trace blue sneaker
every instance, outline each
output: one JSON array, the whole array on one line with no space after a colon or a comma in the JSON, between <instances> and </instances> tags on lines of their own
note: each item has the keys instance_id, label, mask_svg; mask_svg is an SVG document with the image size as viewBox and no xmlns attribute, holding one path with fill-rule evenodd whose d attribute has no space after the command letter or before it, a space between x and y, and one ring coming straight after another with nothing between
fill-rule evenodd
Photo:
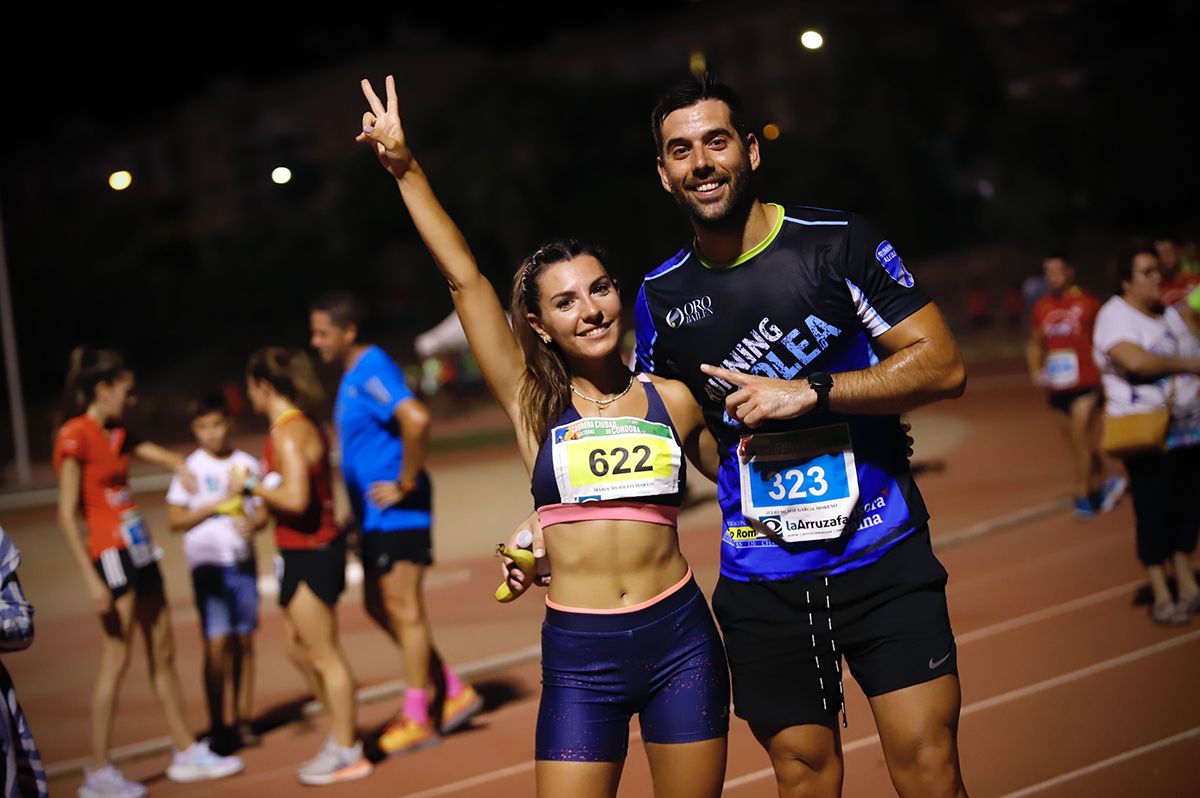
<instances>
[{"instance_id":1,"label":"blue sneaker","mask_svg":"<svg viewBox=\"0 0 1200 798\"><path fill-rule=\"evenodd\" d=\"M1074 516L1078 519L1085 519L1093 517L1096 513L1096 507L1090 498L1086 497L1077 497L1074 501Z\"/></svg>"},{"instance_id":2,"label":"blue sneaker","mask_svg":"<svg viewBox=\"0 0 1200 798\"><path fill-rule=\"evenodd\" d=\"M1123 476L1114 474L1101 485L1099 508L1100 512L1108 512L1113 509L1126 492L1128 485L1128 480Z\"/></svg>"}]
</instances>

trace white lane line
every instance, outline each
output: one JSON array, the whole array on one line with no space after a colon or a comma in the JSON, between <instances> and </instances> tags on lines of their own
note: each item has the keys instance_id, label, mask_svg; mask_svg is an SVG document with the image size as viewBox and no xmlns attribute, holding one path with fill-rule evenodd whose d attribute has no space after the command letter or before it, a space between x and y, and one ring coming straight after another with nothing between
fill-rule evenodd
<instances>
[{"instance_id":1,"label":"white lane line","mask_svg":"<svg viewBox=\"0 0 1200 798\"><path fill-rule=\"evenodd\" d=\"M413 793L407 793L397 798L435 798L498 780L521 774L535 768L535 761L530 761L481 774L448 784L442 785ZM635 730L630 733L628 742L633 743L641 740L640 731Z\"/></svg>"},{"instance_id":2,"label":"white lane line","mask_svg":"<svg viewBox=\"0 0 1200 798\"><path fill-rule=\"evenodd\" d=\"M1189 633L1113 658L983 700L964 706L959 717L964 717L1081 679L1146 658L1200 639L1200 630ZM773 776L773 768L766 768L726 781L723 789L727 790ZM870 746L879 741L879 735L874 735L854 741L843 746L843 752L847 753Z\"/></svg>"},{"instance_id":3,"label":"white lane line","mask_svg":"<svg viewBox=\"0 0 1200 798\"><path fill-rule=\"evenodd\" d=\"M1048 607L1020 616L976 629L961 635L956 635L956 644L962 645L1080 609L1125 595L1129 592L1145 584L1145 579L1138 579L1079 598Z\"/></svg>"},{"instance_id":4,"label":"white lane line","mask_svg":"<svg viewBox=\"0 0 1200 798\"><path fill-rule=\"evenodd\" d=\"M987 699L976 702L964 708L961 713L962 717L1060 686L1115 668L1119 667L1200 639L1200 631L1194 631L1088 666Z\"/></svg>"},{"instance_id":5,"label":"white lane line","mask_svg":"<svg viewBox=\"0 0 1200 798\"><path fill-rule=\"evenodd\" d=\"M935 550L945 549L1016 526L1020 526L1045 517L1063 512L1071 506L1071 499L1066 496L1050 500L971 525L959 531L940 536L934 536L932 545Z\"/></svg>"},{"instance_id":6,"label":"white lane line","mask_svg":"<svg viewBox=\"0 0 1200 798\"><path fill-rule=\"evenodd\" d=\"M540 655L540 644L535 644L513 651L465 663L457 668L460 675L469 679L481 674L505 669L511 666L538 659ZM162 737L111 749L109 760L115 764L171 750L172 740L168 737ZM355 696L358 704L369 704L401 695L407 685L403 679L357 689ZM50 764L45 767L48 778L55 778L75 772L80 772L89 759L83 757ZM304 718L319 715L323 710L321 703L311 699L302 706L301 711Z\"/></svg>"},{"instance_id":7,"label":"white lane line","mask_svg":"<svg viewBox=\"0 0 1200 798\"><path fill-rule=\"evenodd\" d=\"M57 487L16 491L0 494L0 510L5 511L38 507L53 506L58 501L58 491ZM173 473L134 476L127 481L130 492L136 495L152 492L165 492L169 486Z\"/></svg>"},{"instance_id":8,"label":"white lane line","mask_svg":"<svg viewBox=\"0 0 1200 798\"><path fill-rule=\"evenodd\" d=\"M1108 758L1044 781L1007 794L1001 798L1022 798L1106 768L1138 757L1156 750L1167 747L1200 735L1200 725L1180 733Z\"/></svg>"},{"instance_id":9,"label":"white lane line","mask_svg":"<svg viewBox=\"0 0 1200 798\"><path fill-rule=\"evenodd\" d=\"M456 792L489 783L498 780L525 773L534 769L535 764L532 760L518 764L433 788L414 793L405 794L402 798L432 798L452 794Z\"/></svg>"}]
</instances>

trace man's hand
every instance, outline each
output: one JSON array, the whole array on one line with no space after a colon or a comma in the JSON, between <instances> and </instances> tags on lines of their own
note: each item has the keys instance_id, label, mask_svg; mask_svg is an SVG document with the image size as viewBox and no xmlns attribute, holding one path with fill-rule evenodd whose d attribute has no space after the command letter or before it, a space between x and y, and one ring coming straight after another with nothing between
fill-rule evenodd
<instances>
[{"instance_id":1,"label":"man's hand","mask_svg":"<svg viewBox=\"0 0 1200 798\"><path fill-rule=\"evenodd\" d=\"M736 390L727 396L725 402L728 414L749 428L755 428L769 421L778 421L796 418L808 412L817 404L817 393L804 381L781 380L743 373L703 363L700 368L703 373L736 386Z\"/></svg>"},{"instance_id":2,"label":"man's hand","mask_svg":"<svg viewBox=\"0 0 1200 798\"><path fill-rule=\"evenodd\" d=\"M372 482L367 492L367 499L374 506L382 510L400 503L403 499L405 494L398 483L389 481Z\"/></svg>"},{"instance_id":3,"label":"man's hand","mask_svg":"<svg viewBox=\"0 0 1200 798\"><path fill-rule=\"evenodd\" d=\"M398 103L393 76L388 75L385 81L387 103L386 108L366 78L361 81L362 90L372 110L363 114L362 131L355 140L361 142L369 142L382 166L397 179L402 178L413 164L413 157L405 142L405 137L398 114Z\"/></svg>"}]
</instances>

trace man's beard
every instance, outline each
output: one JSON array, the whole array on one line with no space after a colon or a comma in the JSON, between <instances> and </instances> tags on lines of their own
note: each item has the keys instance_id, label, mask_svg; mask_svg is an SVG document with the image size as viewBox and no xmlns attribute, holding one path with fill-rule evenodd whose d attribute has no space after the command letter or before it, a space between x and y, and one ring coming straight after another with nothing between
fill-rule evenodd
<instances>
[{"instance_id":1,"label":"man's beard","mask_svg":"<svg viewBox=\"0 0 1200 798\"><path fill-rule=\"evenodd\" d=\"M714 233L741 229L744 225L752 205L751 180L751 171L748 159L738 164L737 168L729 174L728 189L728 196L724 203L717 205L699 203L683 185L675 186L672 193L679 205L687 211L695 227Z\"/></svg>"}]
</instances>

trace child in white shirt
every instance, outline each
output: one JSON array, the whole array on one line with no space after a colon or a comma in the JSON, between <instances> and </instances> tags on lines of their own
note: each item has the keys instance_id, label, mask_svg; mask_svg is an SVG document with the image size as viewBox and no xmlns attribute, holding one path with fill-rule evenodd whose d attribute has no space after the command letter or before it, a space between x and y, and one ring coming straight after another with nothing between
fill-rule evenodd
<instances>
[{"instance_id":1,"label":"child in white shirt","mask_svg":"<svg viewBox=\"0 0 1200 798\"><path fill-rule=\"evenodd\" d=\"M205 641L204 681L213 737L232 727L241 745L258 742L250 724L254 677L253 638L258 616L257 573L253 545L254 533L265 526L268 516L260 500L246 498L230 489L230 470L238 465L257 473L258 461L244 451L231 449L227 441L230 424L229 412L222 397L218 395L204 398L193 406L191 429L199 447L186 459L186 467L198 481L198 489L190 494L177 476L167 490L168 520L171 530L184 532L183 549L191 574ZM235 724L228 728L224 722L224 700L228 672Z\"/></svg>"}]
</instances>

